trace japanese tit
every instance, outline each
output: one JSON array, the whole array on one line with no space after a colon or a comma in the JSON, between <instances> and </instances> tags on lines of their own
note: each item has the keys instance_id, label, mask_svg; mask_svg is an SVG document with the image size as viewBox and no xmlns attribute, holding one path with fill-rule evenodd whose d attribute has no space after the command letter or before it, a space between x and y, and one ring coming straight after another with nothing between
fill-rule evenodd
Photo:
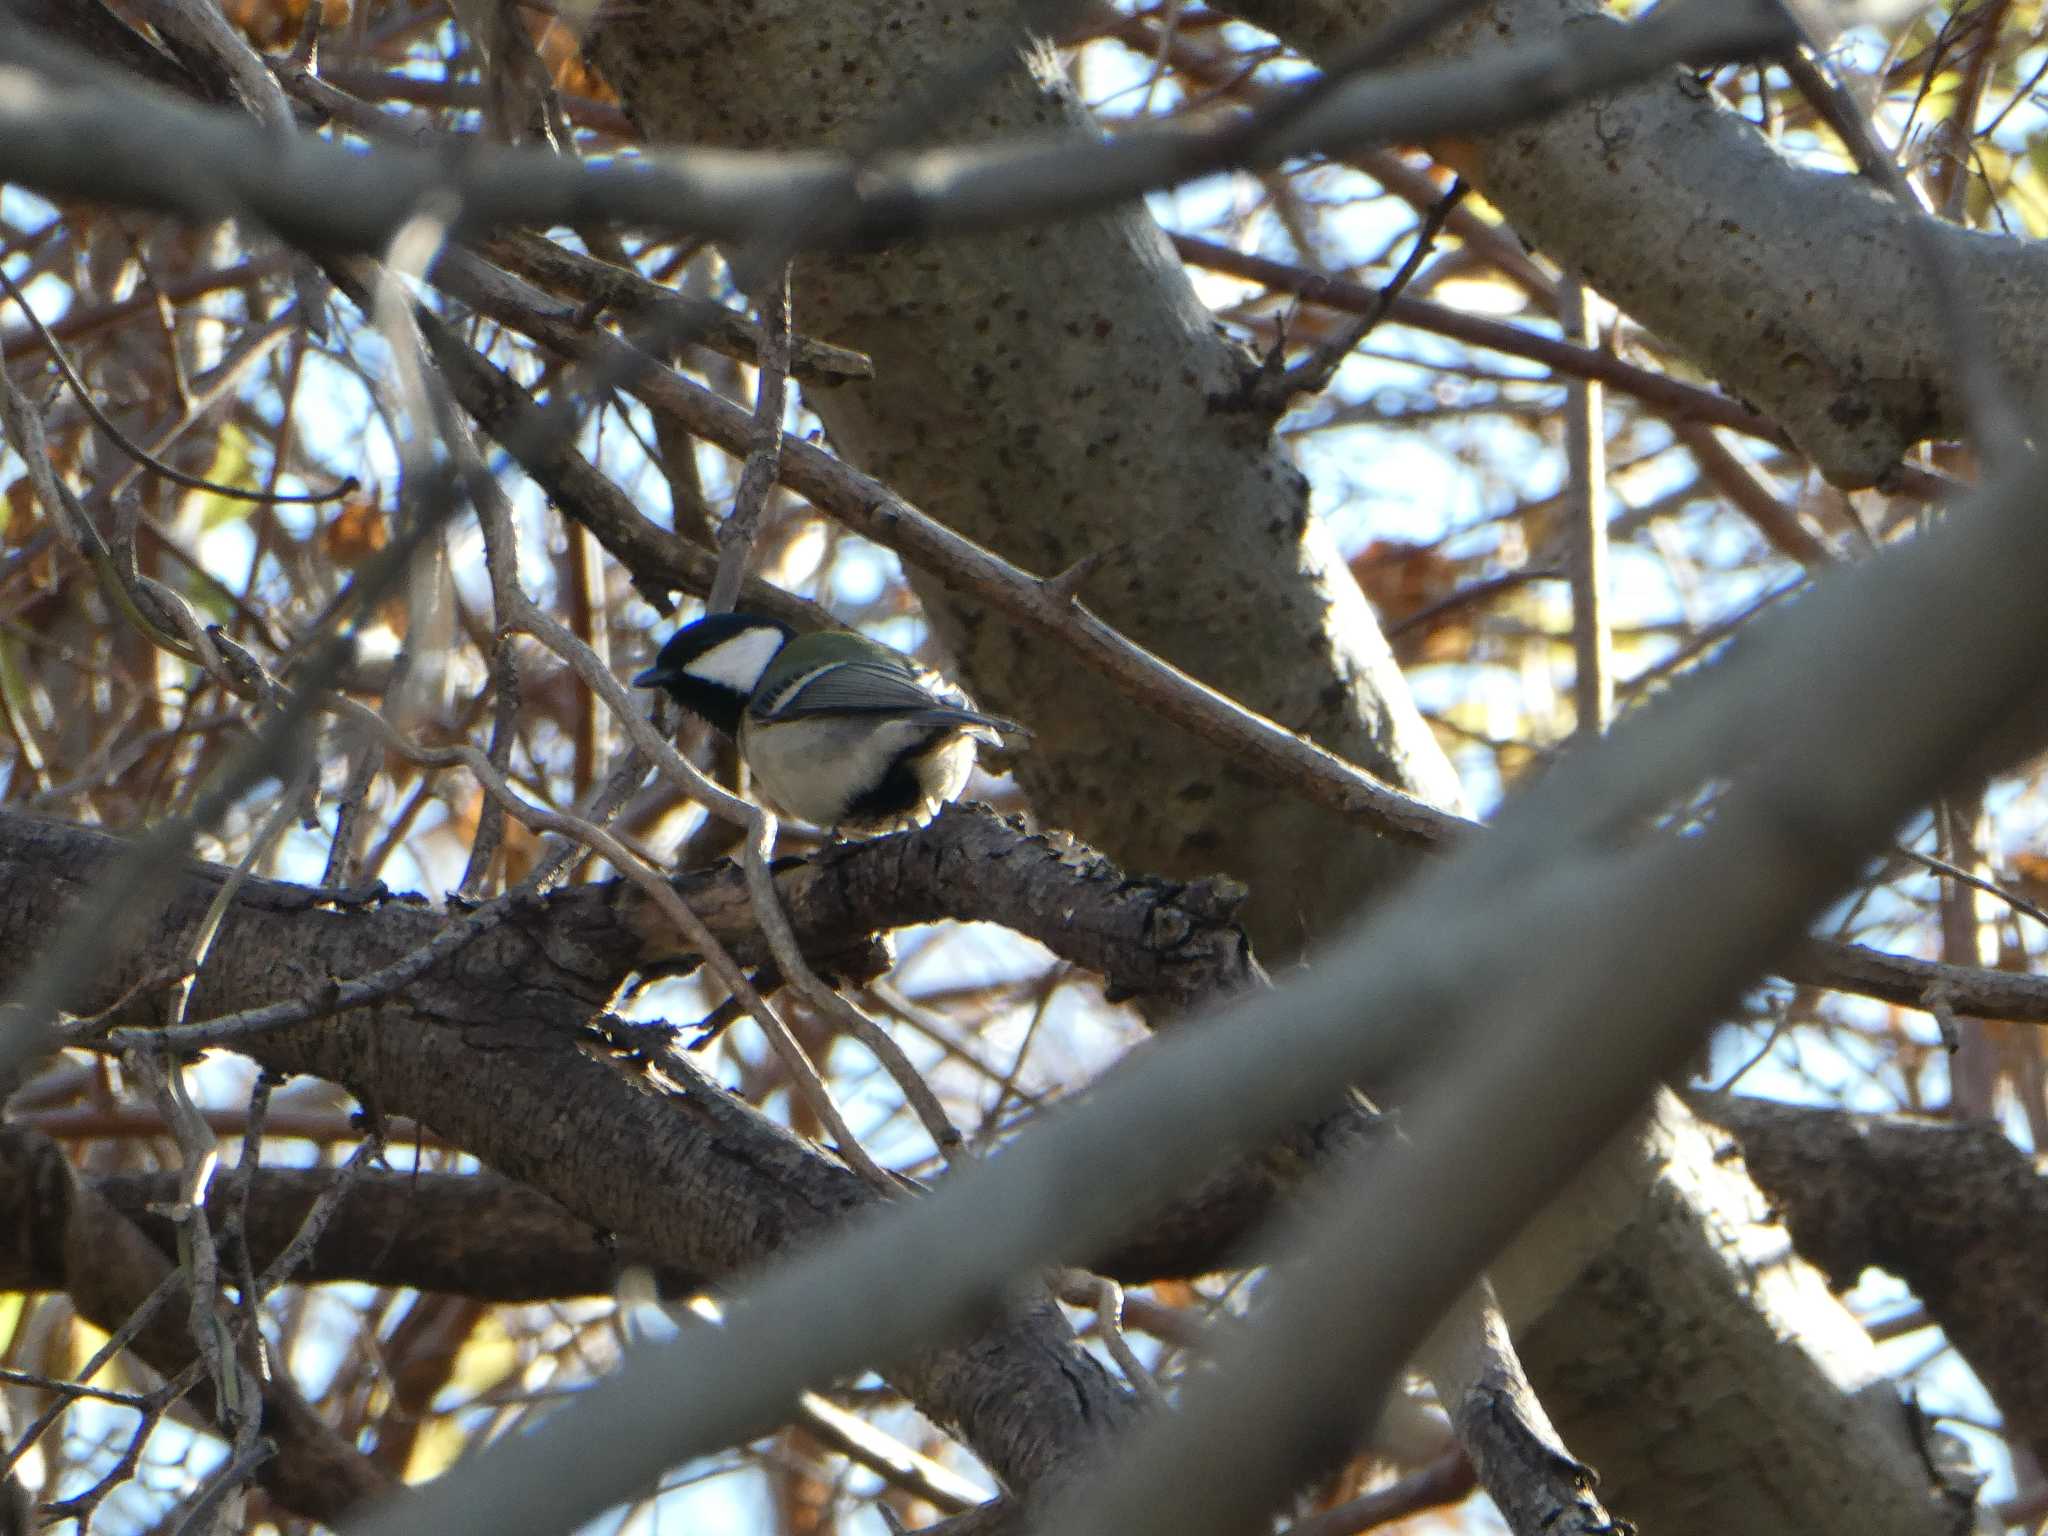
<instances>
[{"instance_id":1,"label":"japanese tit","mask_svg":"<svg viewBox=\"0 0 2048 1536\"><path fill-rule=\"evenodd\" d=\"M707 616L673 633L652 666L633 679L635 686L660 687L685 708L735 739L762 795L778 809L844 835L868 836L923 823L962 792L974 767L976 742L999 746L1003 733L1029 734L1010 721L980 712L958 687L887 646L847 631L800 634L773 618L734 612Z\"/></svg>"}]
</instances>

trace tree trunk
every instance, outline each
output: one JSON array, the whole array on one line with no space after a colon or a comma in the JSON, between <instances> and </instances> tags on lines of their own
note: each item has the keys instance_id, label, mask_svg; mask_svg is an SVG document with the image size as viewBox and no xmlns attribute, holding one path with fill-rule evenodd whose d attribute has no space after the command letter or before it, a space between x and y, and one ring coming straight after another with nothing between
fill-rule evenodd
<instances>
[{"instance_id":1,"label":"tree trunk","mask_svg":"<svg viewBox=\"0 0 2048 1536\"><path fill-rule=\"evenodd\" d=\"M1415 794L1455 806L1457 783L1265 418L1240 407L1253 362L1220 337L1146 210L1136 207L1031 231L798 261L792 290L801 327L875 358L874 381L806 394L838 451L927 511L1045 577L1093 554L1104 558L1079 595L1108 621L1191 673ZM1596 1211L1560 1207L1525 1244L1520 1271L1549 1277L1520 1301L1526 1315L1551 1302L1543 1327L1555 1368L1536 1382L1568 1444L1596 1436L1600 1472L1668 1532L1770 1529L1783 1518L1782 1486L1832 1489L1800 1511L1810 1532L1936 1531L1943 1522L1901 1426L1799 1351L1775 1347L1780 1334L1837 1338L1855 1325L1811 1276L1774 1294L1769 1314L1716 1235L1739 1229L1764 1202L1738 1172L1704 1182L1673 1179L1659 1150L1641 1144L1615 1156L1611 1203ZM1186 874L1224 870L1252 886L1246 921L1267 957L1288 955L1397 881L1415 856L1280 795L1204 747L1135 712L1064 658L921 580L918 591L970 682L991 706L1041 723L1019 773L1045 821L1072 828L1128 864ZM952 7L906 8L876 0L731 6L652 0L597 27L590 50L650 139L755 147L870 146L926 89L952 100L962 61L1000 60L1024 41ZM1679 1360L1705 1336L1738 1350L1745 1409L1725 1426L1730 1443L1664 1496L1671 1418L1596 1407L1638 1399L1646 1360ZM916 121L919 138L980 137L1082 122L1080 111L1040 62L975 90L969 106ZM1783 1478L1760 1486L1754 1467L1775 1456ZM1817 1402L1842 1439L1811 1433ZM1590 229L1634 230L1625 209ZM1634 1313L1611 1304L1615 1291L1643 1298ZM1836 209L1815 182L1815 220ZM1585 1282L1565 1288L1579 1264L1598 1257ZM1580 262L1597 285L1607 263Z\"/></svg>"}]
</instances>

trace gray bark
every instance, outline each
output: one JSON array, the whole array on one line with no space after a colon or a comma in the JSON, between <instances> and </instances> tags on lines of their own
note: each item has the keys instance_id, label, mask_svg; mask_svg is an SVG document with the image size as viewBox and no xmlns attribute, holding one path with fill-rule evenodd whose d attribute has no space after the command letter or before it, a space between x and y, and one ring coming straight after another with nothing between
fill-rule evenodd
<instances>
[{"instance_id":1,"label":"gray bark","mask_svg":"<svg viewBox=\"0 0 2048 1536\"><path fill-rule=\"evenodd\" d=\"M1700 1111L1739 1136L1745 1163L1780 1211L1801 1251L1841 1286L1853 1285L1866 1266L1878 1266L1903 1280L1993 1396L2009 1436L2025 1445L2038 1462L2048 1462L2048 1338L2040 1326L2040 1298L2048 1292L2048 1186L2027 1154L1995 1123L1947 1123L1904 1116L1874 1116L1720 1096L1702 1101Z\"/></svg>"},{"instance_id":2,"label":"gray bark","mask_svg":"<svg viewBox=\"0 0 2048 1536\"><path fill-rule=\"evenodd\" d=\"M1966 1530L1971 1490L1950 1499L1925 1465L1905 1409L1867 1333L1798 1253L1771 1203L1726 1150L1726 1140L1665 1092L1635 1136L1622 1139L1554 1201L1493 1272L1532 1379L1576 1450L1602 1472L1602 1494L1650 1533L1697 1530L1922 1532L1943 1528L1943 1512Z\"/></svg>"},{"instance_id":3,"label":"gray bark","mask_svg":"<svg viewBox=\"0 0 2048 1536\"><path fill-rule=\"evenodd\" d=\"M693 1093L595 1049L586 1029L638 963L678 947L647 920L643 900L609 885L584 885L527 904L399 992L372 1004L236 1042L237 1048L280 1075L307 1073L344 1086L375 1113L409 1115L605 1231L634 1234L655 1262L683 1272L728 1276L835 1226L879 1198L848 1170L721 1090ZM891 1376L932 1419L955 1430L1005 1482L1028 1487L1090 1449L1133 1414L1129 1397L1082 1346L1049 1300L1024 1300L995 1317L973 1338L904 1363ZM252 879L224 918L191 1002L195 1019L269 1002L328 995L334 979L369 974L421 945L449 921L413 899L335 911L303 888ZM0 994L13 990L105 876L122 845L90 830L0 815ZM74 981L69 1007L95 1013L138 991L113 1023L164 1025L167 994L137 984L175 972L225 872L198 865L181 874L163 918L143 931L110 936L97 968ZM712 898L706 920L720 927L740 906ZM792 912L808 899L785 883Z\"/></svg>"},{"instance_id":4,"label":"gray bark","mask_svg":"<svg viewBox=\"0 0 2048 1536\"><path fill-rule=\"evenodd\" d=\"M839 451L934 516L1044 577L1093 554L1105 557L1079 596L1125 632L1179 666L1389 780L1449 806L1459 797L1454 776L1416 712L1372 618L1265 419L1231 408L1253 363L1219 334L1155 224L1137 208L1046 229L799 261L792 293L799 327L874 358L875 383L806 393ZM1133 866L1186 876L1226 870L1254 891L1245 919L1262 956L1291 954L1405 866L1405 856L1281 795L1185 734L1142 717L1072 660L912 575L977 698L1031 722L1036 739L1017 770L1046 817ZM888 0L823 5L786 0L737 12L725 5L655 4L607 20L591 40L594 54L650 138L736 146L861 145L898 102L979 51L1022 45L961 7L909 10ZM933 132L984 137L1078 121L1074 104L1013 67L968 113L948 113Z\"/></svg>"},{"instance_id":5,"label":"gray bark","mask_svg":"<svg viewBox=\"0 0 2048 1536\"><path fill-rule=\"evenodd\" d=\"M1110 622L1196 675L1410 791L1452 806L1459 795L1447 762L1423 726L1363 602L1309 511L1307 490L1259 417L1234 409L1250 362L1220 339L1145 211L1137 208L1035 231L799 261L793 286L799 326L874 357L873 382L807 394L838 451L944 521L1046 577L1091 554L1107 557L1080 596ZM979 696L1040 733L1019 771L1040 813L1135 864L1183 874L1223 869L1252 887L1246 922L1266 955L1286 955L1400 877L1414 857L1274 794L1195 742L1143 718L1060 656L912 574L934 622ZM827 6L776 0L745 10L684 0L658 0L605 21L591 40L595 57L651 139L755 147L862 146L916 90L1001 41L980 13L853 0ZM1710 1318L1732 1346L1773 1331L1726 1329L1729 1315L1762 1316L1709 1241L1727 1184L1667 1191L1686 1218L1645 1224L1602 1255L1605 1280L1670 1300L1655 1311L1638 1347L1683 1339ZM1883 1466L1902 1441L1862 1407L1845 1402L1837 1419L1859 1445L1822 1445L1789 1420L1832 1390L1781 1351L1760 1351L1742 1362L1757 1386L1746 1454L1790 1456L1785 1476L1833 1486L1840 1465ZM1603 1362L1615 1392L1629 1391L1616 1315L1590 1285L1555 1294L1570 1276L1553 1268L1540 1304L1589 1369L1567 1394L1557 1372L1536 1381L1570 1445L1591 1422ZM1778 1514L1733 1459L1705 1469L1659 1507L1677 1516L1663 1530L1766 1529ZM1014 72L933 126L933 133L990 135L1071 121L1077 109L1058 91ZM1934 1530L1927 1500L1901 1496L1918 1469L1895 1467L1892 1479L1865 1478L1815 1516L1811 1531ZM1602 1475L1633 1492L1655 1489L1672 1424L1648 1412L1602 1440ZM1633 249L1638 217L1622 205L1584 232L1616 249L1578 263L1605 292L1608 266ZM1551 1231L1550 1242L1588 1258L1618 1235L1612 1218ZM1813 222L1870 213L1860 189L1817 186ZM1771 1325L1795 1331L1837 1327L1839 1308L1807 1316L1808 1288ZM1661 1172L1647 1155L1626 1165L1632 1202L1647 1204ZM1843 462L1890 461L1865 443ZM1825 403L1831 390L1807 375L1804 388ZM1335 40L1336 16L1313 41Z\"/></svg>"},{"instance_id":6,"label":"gray bark","mask_svg":"<svg viewBox=\"0 0 2048 1536\"><path fill-rule=\"evenodd\" d=\"M1960 435L1966 418L1938 306L1928 301L1929 276L1911 248L1900 206L1867 181L1794 164L1683 71L1660 81L1586 101L1545 119L1456 149L1453 156L1520 235L1617 304L1732 392L1779 422L1828 479L1845 486L1871 485L1923 437ZM2048 386L2041 318L2048 313L2048 259L2038 243L1943 225L1936 232L1981 314L2006 382L2036 410ZM1225 7L1314 59L1328 58L1369 35L1404 7L1396 0L1234 0ZM1494 0L1426 46L1438 60L1555 37L1567 28L1616 24L1593 0Z\"/></svg>"}]
</instances>

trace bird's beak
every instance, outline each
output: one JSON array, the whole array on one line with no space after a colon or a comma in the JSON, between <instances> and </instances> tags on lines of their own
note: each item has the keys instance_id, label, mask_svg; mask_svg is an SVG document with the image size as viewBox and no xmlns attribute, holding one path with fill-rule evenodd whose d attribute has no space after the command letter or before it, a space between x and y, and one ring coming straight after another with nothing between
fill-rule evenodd
<instances>
[{"instance_id":1,"label":"bird's beak","mask_svg":"<svg viewBox=\"0 0 2048 1536\"><path fill-rule=\"evenodd\" d=\"M632 679L633 686L650 688L664 686L671 678L671 674L658 665L644 670Z\"/></svg>"}]
</instances>

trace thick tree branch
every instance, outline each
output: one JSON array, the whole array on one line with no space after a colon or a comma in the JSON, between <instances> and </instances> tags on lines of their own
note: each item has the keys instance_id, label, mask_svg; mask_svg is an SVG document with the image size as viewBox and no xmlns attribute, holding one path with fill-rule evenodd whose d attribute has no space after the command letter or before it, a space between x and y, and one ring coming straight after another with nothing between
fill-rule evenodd
<instances>
[{"instance_id":1,"label":"thick tree branch","mask_svg":"<svg viewBox=\"0 0 2048 1536\"><path fill-rule=\"evenodd\" d=\"M1781 1210L1801 1252L1845 1289L1870 1265L1904 1280L1985 1385L2005 1416L2007 1432L2024 1440L2036 1457L2048 1462L2048 1328L2044 1328L2039 1300L2048 1293L2048 1183L1996 1123L1948 1123L1785 1105L1732 1096L1700 1099L1699 1112L1737 1134L1748 1170Z\"/></svg>"},{"instance_id":2,"label":"thick tree branch","mask_svg":"<svg viewBox=\"0 0 2048 1536\"><path fill-rule=\"evenodd\" d=\"M46 1137L16 1128L0 1128L0 1228L16 1272L7 1284L65 1290L81 1317L110 1333L120 1328L173 1270L173 1261L96 1190L78 1180L60 1148ZM277 1445L277 1454L260 1464L255 1477L287 1509L332 1525L369 1497L389 1488L389 1480L312 1412L286 1377L272 1374L264 1378L261 1432ZM131 1342L132 1351L166 1379L179 1375L196 1359L179 1283L178 1293L158 1309ZM203 1379L194 1392L206 1401L211 1393Z\"/></svg>"},{"instance_id":3,"label":"thick tree branch","mask_svg":"<svg viewBox=\"0 0 2048 1536\"><path fill-rule=\"evenodd\" d=\"M550 901L529 901L396 998L244 1042L240 1048L277 1073L309 1073L342 1084L388 1113L410 1114L606 1231L636 1235L657 1262L687 1272L726 1276L823 1231L874 1200L856 1177L739 1102L678 1091L657 1074L635 1077L593 1054L582 1033L642 956L673 942L624 913L619 888L579 888ZM987 1327L968 1349L934 1349L896 1374L897 1383L937 1422L953 1426L1006 1482L1026 1487L1130 1412L1122 1395L1048 1303L1023 1302ZM331 979L372 971L427 942L446 920L417 903L395 901L348 911L325 910L308 891L252 880L227 914L190 1008L194 1020L282 996L318 996ZM0 988L15 984L78 900L101 879L122 845L97 833L0 815ZM174 957L218 888L219 872L193 868L179 878L163 923L127 948L109 954L73 1006L103 1008ZM133 1026L161 1022L159 994L127 1004L111 1022Z\"/></svg>"},{"instance_id":4,"label":"thick tree branch","mask_svg":"<svg viewBox=\"0 0 2048 1536\"><path fill-rule=\"evenodd\" d=\"M1304 798L1406 841L1441 847L1476 830L1476 824L1396 790L1195 681L1148 654L1080 605L901 501L887 487L811 443L789 436L783 444L784 482L839 521L1068 648L1136 701L1222 747ZM1950 988L1955 1006L1975 1016L2048 1023L2048 978L1890 956L1858 946L1814 940L1781 967L1787 978L1916 1007L1933 984ZM545 300L521 302L518 293L492 282L482 265L457 257L441 273L452 291L565 355L628 345L601 333L580 334L566 308L550 311ZM629 387L651 407L737 455L745 453L750 429L745 411L650 359ZM483 364L445 326L429 324L443 362L461 379ZM600 533L640 576L659 582L669 569L665 559L643 558L631 543ZM502 419L508 422L523 392L500 374Z\"/></svg>"},{"instance_id":5,"label":"thick tree branch","mask_svg":"<svg viewBox=\"0 0 2048 1536\"><path fill-rule=\"evenodd\" d=\"M1747 3L1726 8L1684 5L1603 37L1541 44L1454 66L1369 77L1323 92L1301 110L1279 100L1267 122L1160 126L1106 141L1061 135L877 157L699 149L592 164L536 151L482 150L458 159L384 145L362 156L304 134L265 134L235 113L198 109L134 88L133 79L22 28L0 38L0 57L16 66L0 99L0 154L15 181L50 196L89 197L198 220L251 216L292 242L320 251L377 251L423 206L449 206L463 234L497 227L618 221L738 242L767 238L794 246L863 246L911 236L982 231L1097 211L1165 186L1233 166L1266 166L1321 149L1501 128L1697 57L1745 58L1787 46L1794 34L1772 5ZM168 141L182 148L174 165L151 151Z\"/></svg>"},{"instance_id":6,"label":"thick tree branch","mask_svg":"<svg viewBox=\"0 0 2048 1536\"><path fill-rule=\"evenodd\" d=\"M1777 970L1786 980L1874 998L1903 1007L1929 1009L1931 994L1942 990L1955 1008L1972 1016L2038 1024L2048 1023L2048 976L1986 967L1958 965L1890 954L1860 945L1816 939L1798 948Z\"/></svg>"},{"instance_id":7,"label":"thick tree branch","mask_svg":"<svg viewBox=\"0 0 2048 1536\"><path fill-rule=\"evenodd\" d=\"M1671 69L1634 86L1598 94L1504 132L1436 146L1531 241L1785 428L1830 480L1849 487L1875 483L1921 438L1962 434L1967 414L1951 368L1952 340L1929 293L1907 221L1920 218L1867 179L1813 169L1782 153L1687 72ZM2048 269L2037 246L2011 237L1940 225L1932 231L1994 341L1998 372L2023 399L2039 399L2048 386L2040 317L2048 311ZM1616 23L1595 0L1494 0L1476 15L1434 37L1421 52L1438 63L1469 62L1546 43L1593 47ZM1226 8L1316 60L1353 46L1398 9L1396 0L1232 0Z\"/></svg>"},{"instance_id":8,"label":"thick tree branch","mask_svg":"<svg viewBox=\"0 0 2048 1536\"><path fill-rule=\"evenodd\" d=\"M426 1122L574 1207L583 1221L502 1180L364 1178L348 1193L310 1263L337 1275L371 1262L380 1283L484 1287L486 1295L611 1286L622 1258L646 1263L678 1290L730 1272L869 1199L855 1181L740 1104L688 1090L688 1120L581 1053L574 1027L634 964L672 961L674 941L654 904L624 885L574 889L521 909L426 969L408 994L236 1043L275 1071L312 1070ZM1133 879L1066 838L1029 836L982 810L956 807L920 833L833 848L779 872L781 899L804 942L845 969L869 967L873 929L948 915L1002 921L1103 974L1113 995L1131 996L1161 1023L1213 1008L1264 980L1229 916L1237 897L1228 885ZM336 975L433 930L434 916L407 902L333 913L296 887L252 880L227 920L194 1014L224 1008L241 989L300 985L305 968ZM1103 1267L1135 1279L1202 1272L1231 1257L1309 1168L1371 1133L1376 1118L1350 1104L1207 1183L1103 1255ZM967 1399L958 1421L1013 1487L1031 1488L1065 1455L1072 1415L1031 1390L1028 1370L985 1339L957 1366L938 1354L905 1379L930 1409ZM0 817L0 867L34 849L84 883L114 845L94 834ZM752 964L765 959L739 877L728 869L678 882L709 927ZM1474 1379L1527 1391L1502 1336L1447 1341L1440 1366L1454 1396ZM251 1210L258 1253L289 1230L322 1176L263 1175ZM616 1134L637 1149L631 1173L610 1166L576 1125L621 1114L621 1096L637 1117ZM1502 1480L1539 1479L1569 1459L1493 1462ZM1114 1421L1113 1397L1081 1412L1096 1434ZM725 1231L679 1237L676 1224L703 1220L708 1206ZM600 1250L591 1221L626 1236L623 1255ZM491 1080L439 1086L464 1058ZM180 911L201 900L217 875L196 870ZM1013 1412L992 1413L990 1382L1003 1382ZM368 1236L402 1229L411 1235L402 1248ZM480 1219L492 1235L477 1243L464 1232ZM1487 1309L1475 1301L1472 1320L1485 1335ZM585 1198L593 1184L613 1185L597 1203ZM111 1187L132 1202L147 1185Z\"/></svg>"},{"instance_id":9,"label":"thick tree branch","mask_svg":"<svg viewBox=\"0 0 2048 1536\"><path fill-rule=\"evenodd\" d=\"M2030 478L2000 484L1913 546L1841 573L1719 668L1553 770L1501 820L1288 989L1142 1053L1096 1085L1086 1102L1005 1152L759 1276L724 1323L648 1352L508 1451L498 1448L383 1513L365 1530L489 1529L520 1510L568 1520L597 1509L673 1461L728 1442L798 1385L913 1351L982 1311L990 1294L1038 1265L1087 1252L1165 1190L1326 1104L1347 1084L1404 1066L1419 1079L1411 1156L1383 1158L1361 1191L1328 1181L1297 1229L1310 1234L1258 1327L1226 1345L1223 1369L1190 1383L1179 1412L1144 1436L1083 1496L1050 1512L1054 1530L1108 1532L1159 1519L1189 1531L1242 1530L1343 1440L1364 1403L1375 1403L1426 1326L1565 1178L1623 1128L1724 1007L1990 733L2013 753L2038 745L2045 724L2036 671L2048 624L2036 592L2048 546ZM1883 1507L1903 1531L1933 1529L1936 1502L1915 1486L1901 1423L1872 1404L1856 1412L1856 1449L1893 1490ZM1636 813L1731 778L1702 834L1635 844L1615 835ZM1948 614L1951 644L1933 649L1894 622L1898 611ZM1506 979L1525 976L1518 1030L1491 1028ZM922 1264L916 1285L905 1284L905 1253ZM792 1340L790 1318L821 1320Z\"/></svg>"},{"instance_id":10,"label":"thick tree branch","mask_svg":"<svg viewBox=\"0 0 2048 1536\"><path fill-rule=\"evenodd\" d=\"M545 1196L499 1175L370 1170L356 1177L293 1279L310 1284L344 1281L438 1292L479 1301L513 1303L614 1293L626 1269L646 1268L663 1296L684 1296L704 1286L711 1277L663 1264L632 1237L612 1237ZM263 1168L249 1186L247 1235L250 1261L259 1274L281 1253L318 1197L333 1186L338 1175L323 1169ZM175 1195L172 1175L131 1173L85 1178L85 1187L170 1252L171 1225L150 1207ZM0 1289L64 1289L68 1283L46 1244L17 1245L0 1262ZM218 1221L238 1206L239 1192L216 1192Z\"/></svg>"}]
</instances>

